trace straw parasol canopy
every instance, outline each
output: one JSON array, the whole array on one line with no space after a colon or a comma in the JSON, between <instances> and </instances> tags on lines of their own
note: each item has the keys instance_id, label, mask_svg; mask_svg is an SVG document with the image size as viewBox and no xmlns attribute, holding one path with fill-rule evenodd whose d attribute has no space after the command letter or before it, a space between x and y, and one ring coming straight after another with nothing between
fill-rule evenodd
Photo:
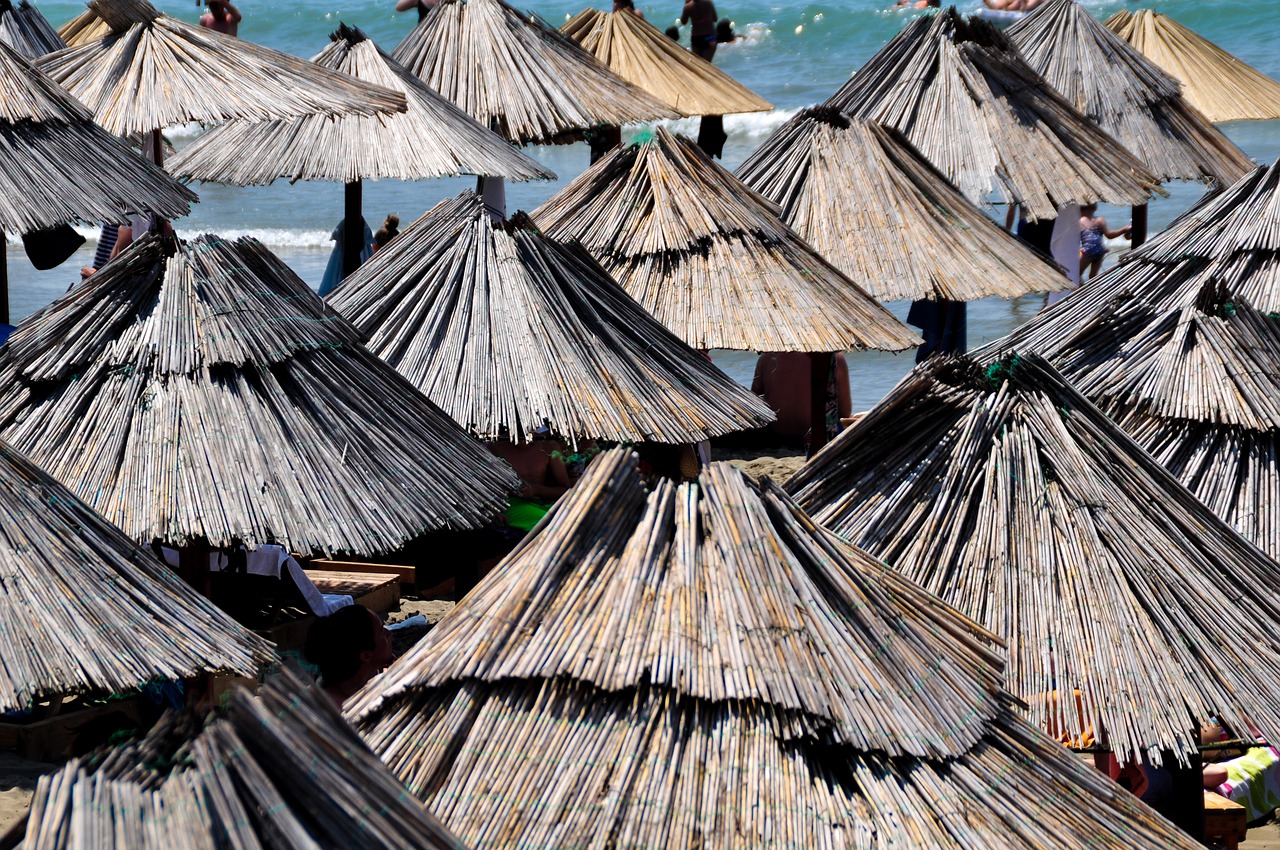
<instances>
[{"instance_id":1,"label":"straw parasol canopy","mask_svg":"<svg viewBox=\"0 0 1280 850\"><path fill-rule=\"evenodd\" d=\"M1147 58L1182 83L1183 96L1213 122L1240 120L1269 120L1280 118L1280 83L1262 73L1166 15L1147 9L1133 11L1120 10L1104 24Z\"/></svg>"},{"instance_id":2,"label":"straw parasol canopy","mask_svg":"<svg viewBox=\"0 0 1280 850\"><path fill-rule=\"evenodd\" d=\"M563 245L539 234L523 213L504 226L494 225L479 197L469 191L430 210L338 288L329 301L367 336L369 349L393 367L459 423L483 439L531 440L535 429L545 426L564 437L633 442L689 443L766 424L774 418L768 406L674 336L622 291L579 245Z\"/></svg>"},{"instance_id":3,"label":"straw parasol canopy","mask_svg":"<svg viewBox=\"0 0 1280 850\"><path fill-rule=\"evenodd\" d=\"M361 347L357 330L327 307L285 264L251 238L229 242L209 235L176 248L151 235L32 318L0 349L0 433L135 539L228 546L279 543L294 551L344 552L367 557L395 549L426 531L479 527L501 508L517 481L509 470L392 370Z\"/></svg>"},{"instance_id":4,"label":"straw parasol canopy","mask_svg":"<svg viewBox=\"0 0 1280 850\"><path fill-rule=\"evenodd\" d=\"M6 44L24 58L33 59L47 53L64 48L66 45L42 14L25 0L20 0L16 5L10 0L0 0L0 41Z\"/></svg>"},{"instance_id":5,"label":"straw parasol canopy","mask_svg":"<svg viewBox=\"0 0 1280 850\"><path fill-rule=\"evenodd\" d=\"M58 35L64 42L66 46L80 46L102 40L111 34L111 28L91 7L86 9L58 29Z\"/></svg>"},{"instance_id":6,"label":"straw parasol canopy","mask_svg":"<svg viewBox=\"0 0 1280 850\"><path fill-rule=\"evenodd\" d=\"M816 521L879 557L1008 641L1008 688L1028 703L1031 722L1083 747L1096 740L1125 763L1144 755L1156 764L1188 760L1199 744L1193 718L1224 717L1234 728L1274 736L1280 727L1280 581L1275 564L1220 521L1114 424L1039 358L1011 356L988 366L962 357L935 358L918 367L873 410L797 473L786 486ZM1079 690L1079 714L1046 694Z\"/></svg>"},{"instance_id":7,"label":"straw parasol canopy","mask_svg":"<svg viewBox=\"0 0 1280 850\"><path fill-rule=\"evenodd\" d=\"M913 20L847 81L824 105L898 130L970 200L983 204L993 195L1001 202L1020 204L1028 220L1053 219L1063 205L1099 201L1138 206L1159 190L1159 178L1128 151L1078 111L1027 65L1005 35L981 18L965 20L953 8Z\"/></svg>"},{"instance_id":8,"label":"straw parasol canopy","mask_svg":"<svg viewBox=\"0 0 1280 850\"><path fill-rule=\"evenodd\" d=\"M170 711L144 738L73 760L38 782L22 847L61 850L90 846L104 850L168 850L179 847L374 848L381 850L462 850L463 845L397 782L319 693L285 671L267 682L256 698L239 686L230 691L221 709L205 717Z\"/></svg>"},{"instance_id":9,"label":"straw parasol canopy","mask_svg":"<svg viewBox=\"0 0 1280 850\"><path fill-rule=\"evenodd\" d=\"M712 464L695 483L657 482L647 491L632 453L618 450L602 455L536 531L403 658L349 701L347 711L376 753L464 840L479 848L592 847L605 835L628 847L1076 847L1195 846L1187 837L1014 714L1000 684L1000 663L988 635L935 599L811 522L774 484L755 484L728 464ZM1044 818L1046 805L1071 816Z\"/></svg>"},{"instance_id":10,"label":"straw parasol canopy","mask_svg":"<svg viewBox=\"0 0 1280 850\"><path fill-rule=\"evenodd\" d=\"M996 356L1012 347L1032 348L1052 359L1072 382L1226 522L1273 557L1280 557L1280 524L1272 512L1280 500L1280 411L1280 334L1273 319L1280 308L1280 171L1274 167L1254 172L1221 195L1194 208L1162 234L1062 305L985 350L984 356Z\"/></svg>"},{"instance_id":11,"label":"straw parasol canopy","mask_svg":"<svg viewBox=\"0 0 1280 850\"><path fill-rule=\"evenodd\" d=\"M225 615L66 488L0 440L0 650L0 713L29 708L38 700L72 694L126 692L156 680L175 680L217 670L252 676L273 657L268 645Z\"/></svg>"},{"instance_id":12,"label":"straw parasol canopy","mask_svg":"<svg viewBox=\"0 0 1280 850\"><path fill-rule=\"evenodd\" d=\"M375 115L406 110L404 93L379 88L268 48L183 22L158 12L147 0L90 0L89 8L112 29L107 38L67 48L39 59L38 65L92 111L95 121L117 135L154 131L174 124L242 119L259 120L319 114Z\"/></svg>"},{"instance_id":13,"label":"straw parasol canopy","mask_svg":"<svg viewBox=\"0 0 1280 850\"><path fill-rule=\"evenodd\" d=\"M84 107L5 44L0 44L0 232L25 233L70 221L125 223L130 213L156 212L167 216L186 215L197 196L96 125Z\"/></svg>"},{"instance_id":14,"label":"straw parasol canopy","mask_svg":"<svg viewBox=\"0 0 1280 850\"><path fill-rule=\"evenodd\" d=\"M901 350L920 343L919 338L843 274L826 262L777 218L777 208L743 185L691 142L659 128L646 142L612 151L532 213L539 226L555 240L580 242L625 290L669 329L694 348L766 351L832 352L858 348Z\"/></svg>"},{"instance_id":15,"label":"straw parasol canopy","mask_svg":"<svg viewBox=\"0 0 1280 850\"><path fill-rule=\"evenodd\" d=\"M1251 160L1182 97L1179 84L1106 27L1075 0L1049 0L1009 28L1006 33L1028 63L1077 108L1127 148L1164 180L1196 180L1229 185L1253 167Z\"/></svg>"},{"instance_id":16,"label":"straw parasol canopy","mask_svg":"<svg viewBox=\"0 0 1280 850\"><path fill-rule=\"evenodd\" d=\"M586 130L602 125L619 125L681 116L669 104L622 80L574 42L535 15L523 13L500 0L442 0L395 49L393 57L429 86L481 123L517 144L573 142Z\"/></svg>"},{"instance_id":17,"label":"straw parasol canopy","mask_svg":"<svg viewBox=\"0 0 1280 850\"><path fill-rule=\"evenodd\" d=\"M311 60L319 67L349 75L382 89L401 92L408 102L407 112L375 116L343 116L319 115L269 121L235 121L209 131L167 164L174 176L238 185L264 185L282 177L298 180L332 180L345 182L386 179L413 180L468 174L499 176L511 180L554 179L555 175L435 93L388 56L359 30L341 24L327 47Z\"/></svg>"},{"instance_id":18,"label":"straw parasol canopy","mask_svg":"<svg viewBox=\"0 0 1280 850\"><path fill-rule=\"evenodd\" d=\"M712 64L682 47L652 25L629 11L608 12L587 8L562 26L561 31L583 47L622 79L645 90L674 107L684 116L719 115L770 111L773 106Z\"/></svg>"},{"instance_id":19,"label":"straw parasol canopy","mask_svg":"<svg viewBox=\"0 0 1280 850\"><path fill-rule=\"evenodd\" d=\"M975 300L993 295L1008 298L1039 291L1059 291L1070 284L1058 268L998 226L919 155L901 135L871 122L849 118L827 107L804 110L744 162L736 174L745 184L779 206L783 221L820 254L879 300L916 299Z\"/></svg>"}]
</instances>

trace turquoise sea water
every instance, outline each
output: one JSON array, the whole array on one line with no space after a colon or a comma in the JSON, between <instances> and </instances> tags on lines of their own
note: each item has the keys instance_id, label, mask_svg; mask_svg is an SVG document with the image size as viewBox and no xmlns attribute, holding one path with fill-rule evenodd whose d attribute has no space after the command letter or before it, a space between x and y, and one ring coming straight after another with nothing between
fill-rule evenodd
<instances>
[{"instance_id":1,"label":"turquoise sea water","mask_svg":"<svg viewBox=\"0 0 1280 850\"><path fill-rule=\"evenodd\" d=\"M764 0L725 1L717 5L721 17L730 17L745 40L719 49L715 63L776 105L774 113L726 118L729 136L724 162L732 170L794 111L825 99L918 12L888 10L869 0L785 4ZM342 188L339 184L279 182L268 188L241 188L195 184L201 200L190 217L175 223L181 235L213 232L228 237L249 234L263 241L312 285L318 285L332 243L327 238L342 213ZM307 3L286 3L281 0L241 0L241 37L306 58L318 53L340 21L360 27L389 53L417 21L415 13L395 14L393 0L323 0ZM1273 77L1280 77L1280 0L1247 4L1222 0L1171 0L1156 7ZM406 183L365 183L365 217L375 230L387 213L397 213L405 225L438 201L474 184L474 178ZM62 293L78 276L81 256L48 273L32 271L19 250L10 254L12 315L23 318ZM508 186L510 210L535 207L586 168L589 153L582 144L554 148L537 146L528 152L559 175L559 181ZM851 357L855 409L864 409L878 400L911 366L912 354L859 353ZM991 300L971 305L969 336L971 346L1001 335L1039 310L1044 298L1033 295L1014 302ZM1240 122L1221 126L1228 136L1258 162L1270 163L1280 157L1280 122ZM1173 184L1170 197L1152 202L1150 214L1152 232L1159 230L1201 194L1198 184ZM558 24L587 5L583 0L515 0L515 4ZM637 0L637 7L661 29L674 22L684 0ZM719 353L716 361L738 379L749 382L753 360L749 354ZM59 26L84 8L77 2L36 2L53 25ZM152 0L162 11L193 22L201 13L197 4ZM1085 4L1100 18L1141 4L1101 0ZM172 128L168 134L180 148L200 131L198 127ZM1111 221L1128 221L1127 209L1102 209ZM968 13L980 8L980 0L963 0L959 10ZM891 304L895 313L905 317L906 304ZM675 125L697 133L692 121Z\"/></svg>"}]
</instances>

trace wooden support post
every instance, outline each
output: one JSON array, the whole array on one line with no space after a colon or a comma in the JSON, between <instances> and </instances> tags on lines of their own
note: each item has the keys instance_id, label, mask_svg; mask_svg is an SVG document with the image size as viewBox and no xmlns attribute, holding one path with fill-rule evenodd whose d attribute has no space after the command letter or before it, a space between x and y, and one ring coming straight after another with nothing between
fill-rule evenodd
<instances>
[{"instance_id":1,"label":"wooden support post","mask_svg":"<svg viewBox=\"0 0 1280 850\"><path fill-rule=\"evenodd\" d=\"M829 353L811 353L810 390L810 439L808 455L812 457L827 443L826 426L826 406L828 382L833 354Z\"/></svg>"},{"instance_id":2,"label":"wooden support post","mask_svg":"<svg viewBox=\"0 0 1280 850\"><path fill-rule=\"evenodd\" d=\"M1137 248L1146 242L1148 233L1148 204L1132 206L1131 217L1131 248Z\"/></svg>"},{"instance_id":3,"label":"wooden support post","mask_svg":"<svg viewBox=\"0 0 1280 850\"><path fill-rule=\"evenodd\" d=\"M363 231L364 225L362 214L362 180L345 183L344 192L343 270L344 279L359 268L364 247Z\"/></svg>"}]
</instances>

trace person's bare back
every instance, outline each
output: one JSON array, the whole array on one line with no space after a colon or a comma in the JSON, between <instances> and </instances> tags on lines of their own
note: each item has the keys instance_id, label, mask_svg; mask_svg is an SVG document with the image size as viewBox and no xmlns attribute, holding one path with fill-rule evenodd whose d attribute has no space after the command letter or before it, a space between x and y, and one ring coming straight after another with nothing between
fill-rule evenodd
<instances>
[{"instance_id":1,"label":"person's bare back","mask_svg":"<svg viewBox=\"0 0 1280 850\"><path fill-rule=\"evenodd\" d=\"M201 27L232 36L238 36L238 25L242 19L242 15L235 6L225 0L207 0L208 12L201 17L199 22Z\"/></svg>"},{"instance_id":2,"label":"person's bare back","mask_svg":"<svg viewBox=\"0 0 1280 850\"><path fill-rule=\"evenodd\" d=\"M567 470L562 460L556 456L563 447L555 440L536 440L520 446L506 441L493 441L486 444L492 453L508 462L525 484L520 495L530 498L555 500L571 487Z\"/></svg>"}]
</instances>

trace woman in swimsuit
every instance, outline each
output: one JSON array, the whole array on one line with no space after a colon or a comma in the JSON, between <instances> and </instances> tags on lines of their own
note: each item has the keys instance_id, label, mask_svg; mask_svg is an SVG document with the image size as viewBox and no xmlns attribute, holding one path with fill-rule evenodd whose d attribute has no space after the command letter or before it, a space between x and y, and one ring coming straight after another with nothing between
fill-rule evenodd
<instances>
[{"instance_id":1,"label":"woman in swimsuit","mask_svg":"<svg viewBox=\"0 0 1280 850\"><path fill-rule=\"evenodd\" d=\"M712 61L716 50L716 29L717 13L711 0L689 0L684 5L680 23L692 23L691 52L708 61Z\"/></svg>"},{"instance_id":2,"label":"woman in swimsuit","mask_svg":"<svg viewBox=\"0 0 1280 850\"><path fill-rule=\"evenodd\" d=\"M1108 229L1105 218L1096 215L1097 204L1093 203L1081 207L1080 230L1080 275L1083 280L1086 268L1090 269L1090 279L1096 276L1100 269L1103 259L1108 251L1105 239L1128 236L1131 230L1131 225L1127 225L1115 230Z\"/></svg>"}]
</instances>

